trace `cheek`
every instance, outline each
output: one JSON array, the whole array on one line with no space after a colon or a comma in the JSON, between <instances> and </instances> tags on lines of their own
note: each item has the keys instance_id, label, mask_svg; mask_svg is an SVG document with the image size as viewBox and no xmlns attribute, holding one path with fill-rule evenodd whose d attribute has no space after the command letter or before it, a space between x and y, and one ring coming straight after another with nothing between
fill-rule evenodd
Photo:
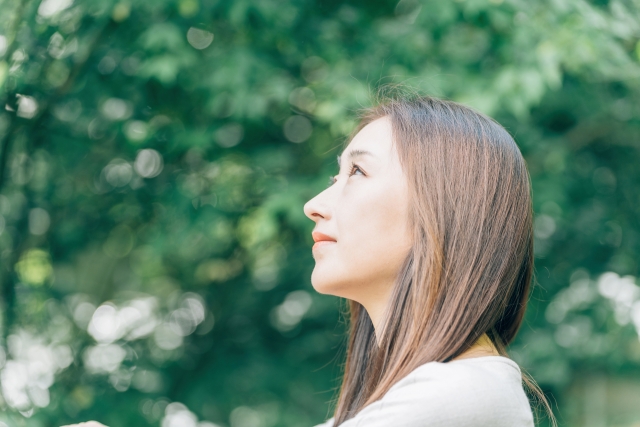
<instances>
[{"instance_id":1,"label":"cheek","mask_svg":"<svg viewBox=\"0 0 640 427\"><path fill-rule=\"evenodd\" d=\"M336 216L340 240L338 245L342 260L349 263L364 273L369 272L380 274L385 270L393 272L406 255L409 246L407 224L406 199L403 194L394 188L382 188L378 187L377 191L364 191L350 197L341 204Z\"/></svg>"},{"instance_id":2,"label":"cheek","mask_svg":"<svg viewBox=\"0 0 640 427\"><path fill-rule=\"evenodd\" d=\"M314 273L322 274L336 285L347 286L358 285L361 290L363 284L367 284L366 288L383 283L387 286L395 277L410 248L407 225L406 201L392 190L375 192L361 193L346 196L335 212L335 216L338 234L338 243L331 254L323 259L324 265L318 265L321 269Z\"/></svg>"},{"instance_id":3,"label":"cheek","mask_svg":"<svg viewBox=\"0 0 640 427\"><path fill-rule=\"evenodd\" d=\"M403 221L396 215L387 215L380 214L366 223L357 248L345 255L352 260L353 264L357 264L366 275L371 276L389 277L395 275L400 264L406 255L408 248L408 243L404 237Z\"/></svg>"}]
</instances>

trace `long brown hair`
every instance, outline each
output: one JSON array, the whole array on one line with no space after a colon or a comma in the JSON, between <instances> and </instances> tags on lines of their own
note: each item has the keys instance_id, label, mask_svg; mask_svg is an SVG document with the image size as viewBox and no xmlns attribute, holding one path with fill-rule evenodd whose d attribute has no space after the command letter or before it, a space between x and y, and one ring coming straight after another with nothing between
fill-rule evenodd
<instances>
[{"instance_id":1,"label":"long brown hair","mask_svg":"<svg viewBox=\"0 0 640 427\"><path fill-rule=\"evenodd\" d=\"M413 235L413 246L402 267L394 285L378 343L371 319L362 305L349 300L349 338L343 377L338 397L334 423L335 427L354 416L367 405L379 399L398 381L420 365L433 361L446 362L461 354L486 333L502 356L507 356L506 347L514 338L523 320L533 274L533 216L530 179L523 156L509 133L493 119L455 102L417 95L388 98L361 112L359 124L347 142L366 125L383 116L391 120L393 140L405 175L409 183L411 201L409 222ZM554 427L556 422L545 395L525 371L522 378L529 392L542 403Z\"/></svg>"}]
</instances>

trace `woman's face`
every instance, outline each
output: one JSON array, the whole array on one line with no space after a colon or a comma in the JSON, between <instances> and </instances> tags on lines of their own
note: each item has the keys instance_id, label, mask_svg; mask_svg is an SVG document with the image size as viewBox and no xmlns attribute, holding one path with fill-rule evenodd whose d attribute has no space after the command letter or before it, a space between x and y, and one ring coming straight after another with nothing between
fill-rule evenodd
<instances>
[{"instance_id":1,"label":"woman's face","mask_svg":"<svg viewBox=\"0 0 640 427\"><path fill-rule=\"evenodd\" d=\"M398 272L411 247L411 236L408 225L408 210L409 202L407 182L400 165L398 156L392 141L391 124L387 116L369 123L355 136L339 158L340 168L334 184L307 202L304 207L305 214L316 223L314 230L314 241L320 232L335 241L315 244L312 252L316 263L311 278L314 289L323 294L330 294L358 301L366 308L372 320L382 312Z\"/></svg>"}]
</instances>

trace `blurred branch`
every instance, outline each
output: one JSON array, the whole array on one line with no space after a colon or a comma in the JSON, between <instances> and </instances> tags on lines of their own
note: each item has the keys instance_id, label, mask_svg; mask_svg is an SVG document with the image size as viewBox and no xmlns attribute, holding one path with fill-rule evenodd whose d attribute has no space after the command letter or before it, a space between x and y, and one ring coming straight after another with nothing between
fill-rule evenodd
<instances>
[{"instance_id":1,"label":"blurred branch","mask_svg":"<svg viewBox=\"0 0 640 427\"><path fill-rule=\"evenodd\" d=\"M0 191L1 193L4 183L6 165L8 161L11 137L17 132L19 126L16 123L16 116L13 115L9 128L3 136L2 142L0 144L1 148L0 157ZM10 59L17 48L17 34L20 23L24 21L23 16L29 0L25 0L20 2L15 13L15 18L9 26L7 33L7 36L11 37L5 56ZM10 93L7 91L0 102L0 106L8 105L10 96L13 92Z\"/></svg>"},{"instance_id":2,"label":"blurred branch","mask_svg":"<svg viewBox=\"0 0 640 427\"><path fill-rule=\"evenodd\" d=\"M17 120L16 116L14 115L8 130L4 136L2 140L2 149L0 157L0 193L2 192L5 182L5 177L7 164L9 160L9 151L11 148L11 142L14 136L18 133L22 126L20 124Z\"/></svg>"},{"instance_id":3,"label":"blurred branch","mask_svg":"<svg viewBox=\"0 0 640 427\"><path fill-rule=\"evenodd\" d=\"M12 268L16 260L15 251L11 255L7 256L8 262L2 262L3 267L0 271L0 284L1 288L0 293L3 305L2 333L3 343L5 343L11 325L13 324L15 313L14 307L15 303L15 291ZM22 126L17 120L16 115L12 115L9 127L3 136L0 145L2 151L0 153L0 194L5 183L5 179L7 164L9 160L9 153L11 146L11 142ZM8 30L7 35L12 38L6 53L6 58L11 58L17 47L17 34L19 25L23 20L23 16L29 0L25 0L20 2L15 13L15 17ZM4 95L0 105L8 105L10 94L7 90ZM24 222L23 218L20 222Z\"/></svg>"},{"instance_id":4,"label":"blurred branch","mask_svg":"<svg viewBox=\"0 0 640 427\"><path fill-rule=\"evenodd\" d=\"M14 244L12 253L7 257L9 262L3 262L5 267L0 274L1 293L4 305L3 316L3 338L7 338L10 329L15 319L15 290L14 275L11 270L26 247L28 228L28 217L25 211L17 225L17 240ZM84 58L76 62L66 81L44 101L36 116L29 121L28 131L31 132L44 126L50 107L70 90L78 76L83 72L86 67L92 52L101 41L106 31L113 22L107 13L90 37ZM26 119L21 119L13 114L11 123L1 142L2 150L0 161L0 194L6 182L6 168L9 161L9 152L11 148L11 143L27 121ZM25 139L31 142L34 148L39 145L38 138L29 137ZM27 196L27 201L32 200Z\"/></svg>"},{"instance_id":5,"label":"blurred branch","mask_svg":"<svg viewBox=\"0 0 640 427\"><path fill-rule=\"evenodd\" d=\"M65 82L55 90L49 98L44 102L31 123L30 129L38 129L43 123L44 117L46 117L50 106L56 102L70 90L77 78L83 71L91 55L95 48L102 40L104 34L112 22L110 15L105 14L101 23L93 33L84 57L76 62ZM2 146L2 153L0 159L0 193L2 191L5 180L6 163L8 162L8 151L10 148L11 137L15 135L19 130L20 126L14 114L11 124L0 145ZM4 100L6 104L9 100L9 94L7 93ZM12 50L9 54L15 50L15 41L12 45ZM22 3L23 9L27 1ZM13 91L14 94L20 91Z\"/></svg>"},{"instance_id":6,"label":"blurred branch","mask_svg":"<svg viewBox=\"0 0 640 427\"><path fill-rule=\"evenodd\" d=\"M20 22L24 22L23 16L29 0L25 0L20 2L16 9L15 14L15 18L13 22L9 25L7 30L6 35L10 38L7 49L5 53L5 58L10 59L17 48L17 35ZM6 92L4 97L0 102L2 106L7 103L9 99L9 94L10 93Z\"/></svg>"}]
</instances>

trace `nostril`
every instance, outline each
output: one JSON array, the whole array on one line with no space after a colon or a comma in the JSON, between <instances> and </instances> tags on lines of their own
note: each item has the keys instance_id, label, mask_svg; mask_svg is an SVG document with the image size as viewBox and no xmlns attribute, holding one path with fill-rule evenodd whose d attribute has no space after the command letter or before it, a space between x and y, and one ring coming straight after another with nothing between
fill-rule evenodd
<instances>
[{"instance_id":1,"label":"nostril","mask_svg":"<svg viewBox=\"0 0 640 427\"><path fill-rule=\"evenodd\" d=\"M316 222L319 218L328 219L330 216L328 207L325 203L325 201L320 199L317 196L306 202L303 209L306 216L312 220Z\"/></svg>"}]
</instances>

